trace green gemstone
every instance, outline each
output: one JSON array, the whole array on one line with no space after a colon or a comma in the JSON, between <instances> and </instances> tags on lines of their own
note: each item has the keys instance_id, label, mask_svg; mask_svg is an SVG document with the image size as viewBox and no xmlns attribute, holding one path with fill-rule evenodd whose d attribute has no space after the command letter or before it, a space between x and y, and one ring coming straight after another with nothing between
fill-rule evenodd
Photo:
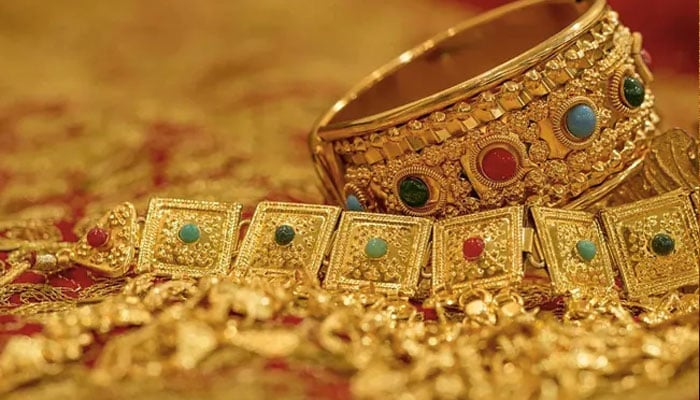
<instances>
[{"instance_id":1,"label":"green gemstone","mask_svg":"<svg viewBox=\"0 0 700 400\"><path fill-rule=\"evenodd\" d=\"M651 247L654 253L661 256L665 256L670 254L674 251L675 247L675 240L670 236L664 233L658 233L652 238L651 243Z\"/></svg>"},{"instance_id":2,"label":"green gemstone","mask_svg":"<svg viewBox=\"0 0 700 400\"><path fill-rule=\"evenodd\" d=\"M295 232L294 228L288 225L281 225L276 228L275 235L275 242L279 245L287 245L293 241L295 236Z\"/></svg>"},{"instance_id":3,"label":"green gemstone","mask_svg":"<svg viewBox=\"0 0 700 400\"><path fill-rule=\"evenodd\" d=\"M576 248L579 255L584 261L590 261L596 256L597 250L595 243L589 240L579 240L576 244Z\"/></svg>"},{"instance_id":4,"label":"green gemstone","mask_svg":"<svg viewBox=\"0 0 700 400\"><path fill-rule=\"evenodd\" d=\"M189 223L182 226L178 232L178 236L181 241L188 244L193 243L199 240L201 234L199 227L193 223Z\"/></svg>"},{"instance_id":5,"label":"green gemstone","mask_svg":"<svg viewBox=\"0 0 700 400\"><path fill-rule=\"evenodd\" d=\"M407 177L400 182L399 189L399 196L405 204L411 207L422 207L428 202L430 193L429 194L429 189L426 183L420 179L415 177Z\"/></svg>"},{"instance_id":6,"label":"green gemstone","mask_svg":"<svg viewBox=\"0 0 700 400\"><path fill-rule=\"evenodd\" d=\"M375 259L380 258L387 254L388 248L388 244L385 239L375 237L368 240L368 241L365 247L365 255L369 258Z\"/></svg>"},{"instance_id":7,"label":"green gemstone","mask_svg":"<svg viewBox=\"0 0 700 400\"><path fill-rule=\"evenodd\" d=\"M645 96L645 88L643 84L637 79L629 76L624 78L623 85L623 92L626 103L631 107L635 108L640 106L644 102Z\"/></svg>"}]
</instances>

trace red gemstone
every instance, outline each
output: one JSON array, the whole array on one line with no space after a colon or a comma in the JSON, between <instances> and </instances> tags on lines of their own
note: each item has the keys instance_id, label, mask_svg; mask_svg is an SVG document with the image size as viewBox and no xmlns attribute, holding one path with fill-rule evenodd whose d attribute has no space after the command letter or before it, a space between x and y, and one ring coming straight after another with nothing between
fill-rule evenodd
<instances>
[{"instance_id":1,"label":"red gemstone","mask_svg":"<svg viewBox=\"0 0 700 400\"><path fill-rule=\"evenodd\" d=\"M652 67L652 57L650 53L645 49L642 49L640 53L642 59L645 64L650 68Z\"/></svg>"},{"instance_id":2,"label":"red gemstone","mask_svg":"<svg viewBox=\"0 0 700 400\"><path fill-rule=\"evenodd\" d=\"M482 158L480 167L483 174L484 175L491 180L500 182L509 180L515 176L518 168L518 161L516 157L512 152L505 148L497 147L487 151Z\"/></svg>"},{"instance_id":3,"label":"red gemstone","mask_svg":"<svg viewBox=\"0 0 700 400\"><path fill-rule=\"evenodd\" d=\"M87 236L87 241L90 246L95 248L100 247L107 243L109 236L109 232L106 230L98 227L94 227L88 231Z\"/></svg>"},{"instance_id":4,"label":"red gemstone","mask_svg":"<svg viewBox=\"0 0 700 400\"><path fill-rule=\"evenodd\" d=\"M475 260L481 257L483 253L485 244L481 237L471 237L463 241L463 255L466 260L471 261Z\"/></svg>"}]
</instances>

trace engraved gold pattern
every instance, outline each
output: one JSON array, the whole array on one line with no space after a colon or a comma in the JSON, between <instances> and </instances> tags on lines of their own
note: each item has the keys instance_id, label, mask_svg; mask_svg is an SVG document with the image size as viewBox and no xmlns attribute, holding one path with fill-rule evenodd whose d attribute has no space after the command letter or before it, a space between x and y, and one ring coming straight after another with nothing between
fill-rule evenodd
<instances>
[{"instance_id":1,"label":"engraved gold pattern","mask_svg":"<svg viewBox=\"0 0 700 400\"><path fill-rule=\"evenodd\" d=\"M519 282L523 275L522 265L523 257L521 244L523 216L522 207L510 207L436 222L433 229L433 239L432 280L433 292L446 288L456 289L465 288L499 288ZM463 240L474 236L483 238L485 245L484 251L480 258L472 261L464 259L462 252Z\"/></svg>"},{"instance_id":2,"label":"engraved gold pattern","mask_svg":"<svg viewBox=\"0 0 700 400\"><path fill-rule=\"evenodd\" d=\"M677 191L658 197L604 210L601 214L606 234L609 238L611 251L619 268L626 288L630 296L637 297L659 294L685 285L697 285L700 265L700 235L697 216L694 211L687 195ZM666 256L660 256L653 253L649 246L652 237L658 233L666 233L675 240L675 252Z\"/></svg>"},{"instance_id":3,"label":"engraved gold pattern","mask_svg":"<svg viewBox=\"0 0 700 400\"><path fill-rule=\"evenodd\" d=\"M234 266L233 274L240 276L250 273L261 275L291 275L297 270L303 270L315 280L323 259L329 249L330 241L340 213L339 207L273 202L263 202L258 205L242 244ZM295 233L293 241L285 246L278 245L275 241L275 229L281 225L288 225L292 227Z\"/></svg>"},{"instance_id":4,"label":"engraved gold pattern","mask_svg":"<svg viewBox=\"0 0 700 400\"><path fill-rule=\"evenodd\" d=\"M138 271L180 275L200 276L206 274L227 274L237 239L237 232L240 219L241 204L157 198L150 202L138 264ZM194 243L186 244L179 240L178 232L183 224L196 223L201 231L201 238Z\"/></svg>"},{"instance_id":5,"label":"engraved gold pattern","mask_svg":"<svg viewBox=\"0 0 700 400\"><path fill-rule=\"evenodd\" d=\"M548 271L557 292L562 293L584 293L597 291L602 292L612 288L614 284L614 272L611 260L602 231L597 223L594 215L586 212L568 211L539 207L534 207L532 212L540 239ZM576 245L579 240L589 240L595 244L596 250L595 258L586 262L577 255Z\"/></svg>"},{"instance_id":6,"label":"engraved gold pattern","mask_svg":"<svg viewBox=\"0 0 700 400\"><path fill-rule=\"evenodd\" d=\"M339 288L350 289L370 286L381 292L387 292L410 296L414 295L422 267L427 263L431 221L424 218L349 212L342 215L336 239L336 243L332 251L324 287L334 289ZM365 256L364 248L368 240L375 237L385 240L388 245L387 255L378 259L371 259Z\"/></svg>"}]
</instances>

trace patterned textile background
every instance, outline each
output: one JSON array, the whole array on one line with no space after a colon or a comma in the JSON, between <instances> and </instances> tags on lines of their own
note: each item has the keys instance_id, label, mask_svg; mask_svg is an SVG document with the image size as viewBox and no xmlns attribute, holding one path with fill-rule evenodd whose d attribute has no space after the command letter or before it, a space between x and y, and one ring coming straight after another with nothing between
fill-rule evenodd
<instances>
[{"instance_id":1,"label":"patterned textile background","mask_svg":"<svg viewBox=\"0 0 700 400\"><path fill-rule=\"evenodd\" d=\"M65 1L19 0L0 2L0 218L37 218L54 220L65 240L74 240L92 220L119 201L133 201L142 213L149 198L156 195L243 202L247 213L262 199L321 203L306 145L306 135L315 118L354 82L398 53L476 12L503 2L492 0L351 0L297 1L279 0L191 1L181 0ZM655 89L666 127L677 126L695 131L697 124L697 2L634 2L618 0L622 21L642 31L654 58ZM77 267L52 278L27 272L14 283L46 283L76 292L100 279ZM15 319L2 319L0 335L35 332L41 327L15 328ZM340 399L348 393L329 379L313 389ZM18 298L4 296L2 307L13 307ZM306 380L318 379L312 373Z\"/></svg>"}]
</instances>

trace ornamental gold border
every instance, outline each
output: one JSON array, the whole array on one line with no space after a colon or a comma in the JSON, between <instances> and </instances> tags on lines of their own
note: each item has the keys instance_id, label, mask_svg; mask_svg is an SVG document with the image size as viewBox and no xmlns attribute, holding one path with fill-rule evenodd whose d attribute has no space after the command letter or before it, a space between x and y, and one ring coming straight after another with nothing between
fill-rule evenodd
<instances>
[{"instance_id":1,"label":"ornamental gold border","mask_svg":"<svg viewBox=\"0 0 700 400\"><path fill-rule=\"evenodd\" d=\"M691 203L688 193L682 190L677 190L654 198L642 200L629 204L605 209L600 213L604 230L609 240L609 248L620 271L623 282L630 297L636 298L655 295L670 291L684 286L697 285L699 276L700 262L700 230L698 226L698 217ZM676 209L682 215L682 227L684 235L681 237L673 236L676 243L676 253L665 257L674 257L667 260L667 265L676 265L686 263L695 264L685 273L681 273L677 270L669 270L665 276L652 282L640 280L638 268L644 266L644 260L649 265L649 260L640 259L633 255L627 244L627 238L630 234L628 223L641 218L648 218L652 214Z\"/></svg>"},{"instance_id":2,"label":"ornamental gold border","mask_svg":"<svg viewBox=\"0 0 700 400\"><path fill-rule=\"evenodd\" d=\"M371 287L378 292L391 293L412 297L416 292L421 271L428 262L429 256L429 243L432 224L431 220L426 218L358 212L344 212L341 218L330 257L328 270L322 286L327 289L358 290L363 287ZM368 225L380 230L384 228L400 228L412 231L415 236L411 243L411 248L405 249L409 253L403 261L400 282L396 283L355 279L345 277L346 270L353 267L350 251L353 245L352 233L357 229L357 225ZM369 261L377 265L386 261L386 257Z\"/></svg>"},{"instance_id":3,"label":"ornamental gold border","mask_svg":"<svg viewBox=\"0 0 700 400\"><path fill-rule=\"evenodd\" d=\"M230 267L234 250L238 240L238 229L240 221L242 208L241 204L205 201L159 198L153 198L149 203L137 267L137 272L153 272L158 274L175 275L202 276L206 274L214 274L223 275L227 273ZM186 265L172 265L156 262L154 255L158 237L162 230L161 223L162 218L171 210L184 210L193 212L214 213L224 215L224 231L222 240L217 250L217 263L210 268L203 270Z\"/></svg>"},{"instance_id":4,"label":"ornamental gold border","mask_svg":"<svg viewBox=\"0 0 700 400\"><path fill-rule=\"evenodd\" d=\"M304 267L308 276L318 280L317 275L323 261L329 250L330 242L341 212L340 207L295 203L269 202L259 203L251 220L250 227L246 233L234 264L232 274L241 277L249 273L260 275L293 275L295 271L291 270L286 271L272 266L268 268L254 268L250 266L257 257L265 257L269 254L261 254L260 251L265 249L265 234L270 238L274 238L274 231L266 231L268 227L263 222L266 217L271 214L280 214L300 218L316 216L323 218L319 231L313 236L308 236L313 239L309 260ZM288 249L293 242L283 246Z\"/></svg>"},{"instance_id":5,"label":"ornamental gold border","mask_svg":"<svg viewBox=\"0 0 700 400\"><path fill-rule=\"evenodd\" d=\"M397 202L401 210L407 215L419 217L431 216L444 208L447 199L446 194L447 189L445 179L443 175L430 167L418 166L410 166L400 170L394 177L392 184L392 191L397 198ZM422 179L429 189L429 203L421 207L411 207L403 202L400 196L400 185L403 179L411 176L416 177L426 176L436 183L436 185L431 184ZM435 190L435 186L439 192L437 197L433 201L431 198Z\"/></svg>"},{"instance_id":6,"label":"ornamental gold border","mask_svg":"<svg viewBox=\"0 0 700 400\"><path fill-rule=\"evenodd\" d=\"M535 224L550 278L556 291L562 294L576 292L584 293L592 291L611 289L614 285L615 272L613 266L610 253L607 247L603 232L596 220L595 215L582 211L570 211L541 207L533 207L531 211ZM569 248L562 248L561 237L557 236L551 229L562 225L592 230L594 237L583 237L579 239L592 240L596 246L596 255L591 261L584 261L576 254L575 243ZM590 267L598 269L604 276L606 284L602 287L597 286L595 282L576 284L586 277L582 274L575 276L563 265L568 261L573 261L578 264L586 264ZM567 256L562 256L562 250L566 251L568 249L572 252ZM579 268L574 268L578 272Z\"/></svg>"},{"instance_id":7,"label":"ornamental gold border","mask_svg":"<svg viewBox=\"0 0 700 400\"><path fill-rule=\"evenodd\" d=\"M591 143L597 139L600 133L600 117L597 105L589 98L585 96L576 96L566 100L558 106L551 117L552 125L552 129L557 139L563 144L570 149L579 150L587 148ZM578 139L574 135L570 133L566 127L566 114L571 108L580 104L584 104L590 107L593 111L596 118L594 130L589 137L582 140Z\"/></svg>"},{"instance_id":8,"label":"ornamental gold border","mask_svg":"<svg viewBox=\"0 0 700 400\"><path fill-rule=\"evenodd\" d=\"M526 147L517 137L508 135L495 135L480 138L474 142L467 154L460 159L461 164L471 182L479 184L484 187L491 189L498 189L507 187L521 180L529 170L529 166ZM511 151L518 160L518 167L514 176L508 180L499 182L490 179L483 175L479 168L479 163L483 157L483 154L486 150L498 147L505 147ZM478 185L473 185L474 189L478 191Z\"/></svg>"},{"instance_id":9,"label":"ornamental gold border","mask_svg":"<svg viewBox=\"0 0 700 400\"><path fill-rule=\"evenodd\" d=\"M446 220L435 222L433 226L432 271L432 279L431 292L434 293L447 287L451 289L474 288L490 289L501 288L520 282L524 274L522 242L523 234L523 220L524 212L522 206L515 206L456 217ZM447 234L450 229L483 225L503 219L507 220L508 227L506 248L508 253L504 255L508 262L505 266L505 273L500 276L478 279L456 285L451 285L448 271L456 266L447 264L447 245L450 238Z\"/></svg>"}]
</instances>

